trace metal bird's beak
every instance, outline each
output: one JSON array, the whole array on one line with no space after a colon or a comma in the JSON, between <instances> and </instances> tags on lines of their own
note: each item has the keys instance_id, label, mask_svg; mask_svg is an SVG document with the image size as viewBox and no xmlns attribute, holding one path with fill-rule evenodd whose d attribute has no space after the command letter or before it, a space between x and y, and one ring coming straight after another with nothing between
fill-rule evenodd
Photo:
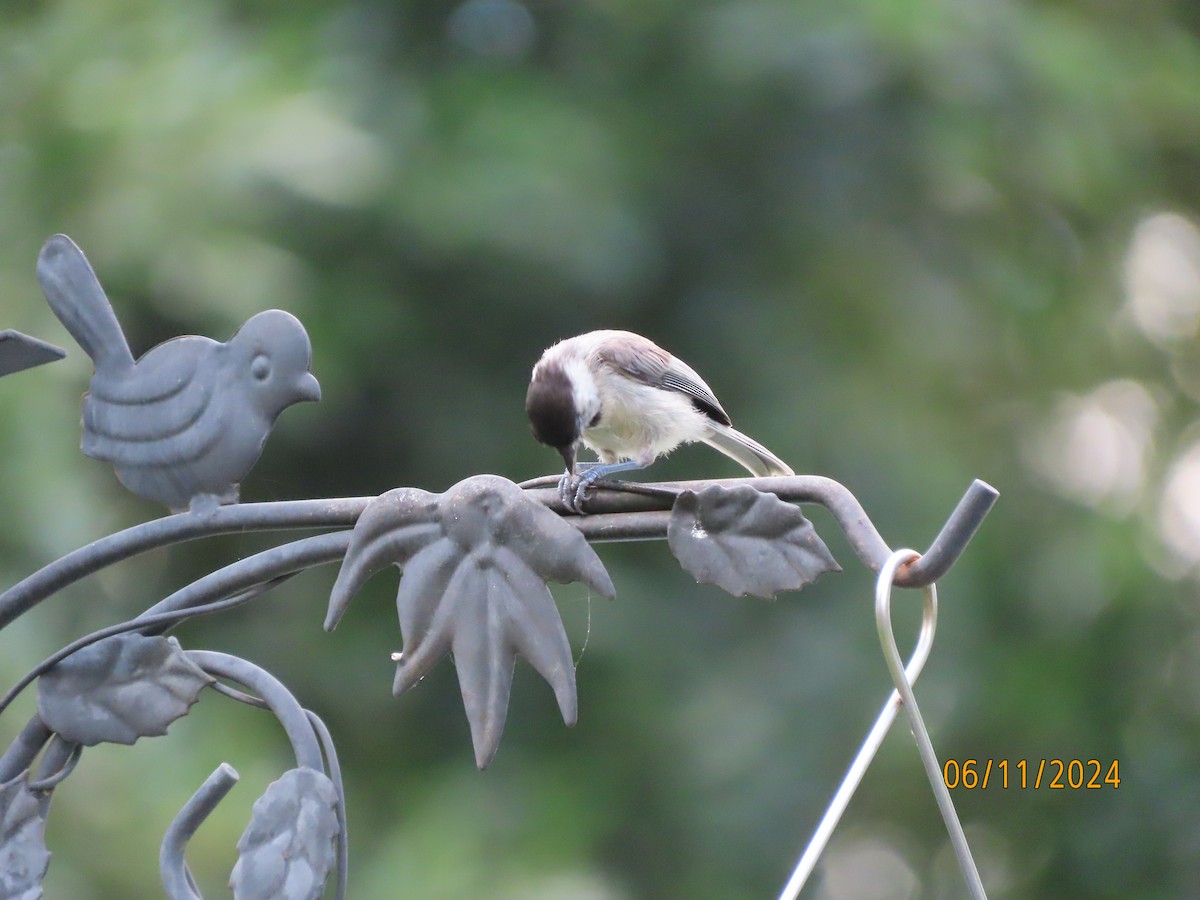
<instances>
[{"instance_id":1,"label":"metal bird's beak","mask_svg":"<svg viewBox=\"0 0 1200 900\"><path fill-rule=\"evenodd\" d=\"M557 448L565 462L568 473L572 476L575 476L577 445L573 443L567 446Z\"/></svg>"},{"instance_id":2,"label":"metal bird's beak","mask_svg":"<svg viewBox=\"0 0 1200 900\"><path fill-rule=\"evenodd\" d=\"M305 372L300 381L297 388L297 393L299 401L306 401L315 402L320 400L322 395L321 387L315 376L309 372Z\"/></svg>"}]
</instances>

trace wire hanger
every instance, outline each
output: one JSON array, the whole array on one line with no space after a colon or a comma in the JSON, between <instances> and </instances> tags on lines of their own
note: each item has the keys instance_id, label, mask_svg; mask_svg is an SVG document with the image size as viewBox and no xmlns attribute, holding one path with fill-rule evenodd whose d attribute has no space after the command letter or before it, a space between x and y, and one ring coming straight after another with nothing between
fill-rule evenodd
<instances>
[{"instance_id":1,"label":"wire hanger","mask_svg":"<svg viewBox=\"0 0 1200 900\"><path fill-rule=\"evenodd\" d=\"M876 622L883 653L895 686L856 756L780 895L779 900L797 900L839 821L897 716L901 706L905 706L919 752L973 900L986 900L986 894L946 785L912 688L931 652L937 621L937 592L933 582L925 586L922 618L917 644L906 667L901 660L891 622L891 592L897 569L921 555L910 549L901 549L892 553L880 568L876 586Z\"/></svg>"}]
</instances>

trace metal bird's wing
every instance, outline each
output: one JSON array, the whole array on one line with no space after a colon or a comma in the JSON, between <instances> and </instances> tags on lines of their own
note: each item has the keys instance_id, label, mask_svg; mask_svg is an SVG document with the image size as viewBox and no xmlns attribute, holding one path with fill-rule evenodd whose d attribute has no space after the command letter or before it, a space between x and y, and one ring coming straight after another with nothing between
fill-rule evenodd
<instances>
[{"instance_id":1,"label":"metal bird's wing","mask_svg":"<svg viewBox=\"0 0 1200 900\"><path fill-rule=\"evenodd\" d=\"M687 396L700 411L720 424L729 425L730 419L711 389L690 366L647 339L632 333L623 333L620 338L605 341L595 352L598 359L631 378L651 386L679 392Z\"/></svg>"},{"instance_id":2,"label":"metal bird's wing","mask_svg":"<svg viewBox=\"0 0 1200 900\"><path fill-rule=\"evenodd\" d=\"M203 454L222 434L221 410L217 408L218 381L221 375L218 357L223 345L203 337L184 337L169 341L148 352L125 377L109 379L98 373L93 379L83 407L84 435L82 449L89 456L128 466L162 465L194 460Z\"/></svg>"}]
</instances>

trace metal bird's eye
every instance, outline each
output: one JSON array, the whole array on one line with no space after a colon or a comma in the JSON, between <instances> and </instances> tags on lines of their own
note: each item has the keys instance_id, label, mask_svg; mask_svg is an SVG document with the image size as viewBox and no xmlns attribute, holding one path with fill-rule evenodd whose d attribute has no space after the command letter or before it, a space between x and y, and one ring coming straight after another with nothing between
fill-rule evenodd
<instances>
[{"instance_id":1,"label":"metal bird's eye","mask_svg":"<svg viewBox=\"0 0 1200 900\"><path fill-rule=\"evenodd\" d=\"M250 369L253 378L260 382L268 379L271 373L271 364L269 358L264 354L257 354L252 361Z\"/></svg>"}]
</instances>

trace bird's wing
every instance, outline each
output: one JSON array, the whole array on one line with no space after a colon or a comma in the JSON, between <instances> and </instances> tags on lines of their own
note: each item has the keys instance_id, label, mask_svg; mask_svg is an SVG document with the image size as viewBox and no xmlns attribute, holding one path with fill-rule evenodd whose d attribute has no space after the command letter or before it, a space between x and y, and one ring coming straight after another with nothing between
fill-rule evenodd
<instances>
[{"instance_id":1,"label":"bird's wing","mask_svg":"<svg viewBox=\"0 0 1200 900\"><path fill-rule=\"evenodd\" d=\"M614 369L633 379L654 387L678 392L688 396L699 411L720 424L729 425L730 419L711 389L690 366L647 339L632 333L622 333L620 337L603 342L595 351L597 358Z\"/></svg>"},{"instance_id":2,"label":"bird's wing","mask_svg":"<svg viewBox=\"0 0 1200 900\"><path fill-rule=\"evenodd\" d=\"M215 407L222 400L218 385L221 374L218 358L222 345L206 338L184 337L167 342L147 353L124 378L109 379L98 373L84 402L84 452L91 456L126 465L162 465L193 460L204 454L221 435L221 410Z\"/></svg>"}]
</instances>

